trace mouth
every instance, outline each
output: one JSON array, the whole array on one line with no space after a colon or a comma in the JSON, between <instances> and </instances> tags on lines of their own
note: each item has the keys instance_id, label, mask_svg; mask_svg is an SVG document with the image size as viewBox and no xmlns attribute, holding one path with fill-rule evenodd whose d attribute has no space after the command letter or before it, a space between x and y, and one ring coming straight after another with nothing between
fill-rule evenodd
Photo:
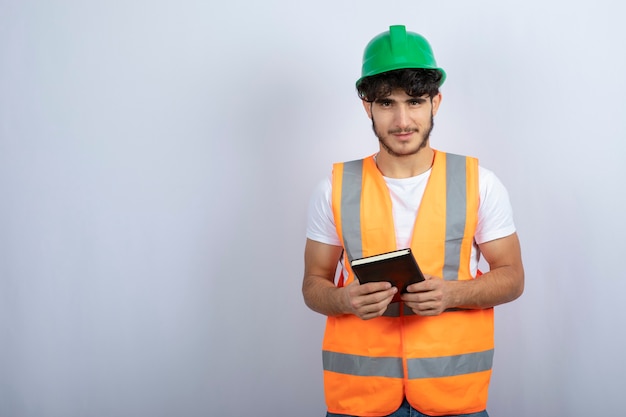
<instances>
[{"instance_id":1,"label":"mouth","mask_svg":"<svg viewBox=\"0 0 626 417\"><path fill-rule=\"evenodd\" d=\"M417 130L410 130L408 131L404 130L400 131L396 130L397 131L390 131L389 133L395 137L400 140L406 140L410 139L413 135L415 133L417 133Z\"/></svg>"}]
</instances>

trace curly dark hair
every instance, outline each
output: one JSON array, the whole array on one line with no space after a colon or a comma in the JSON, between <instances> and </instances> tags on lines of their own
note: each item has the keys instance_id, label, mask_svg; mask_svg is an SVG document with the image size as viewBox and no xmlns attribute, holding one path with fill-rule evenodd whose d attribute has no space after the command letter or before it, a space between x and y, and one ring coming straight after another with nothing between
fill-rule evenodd
<instances>
[{"instance_id":1,"label":"curly dark hair","mask_svg":"<svg viewBox=\"0 0 626 417\"><path fill-rule=\"evenodd\" d=\"M438 94L442 75L437 69L402 69L390 71L363 78L357 85L357 91L360 98L368 102L373 102L377 100L388 96L396 89L403 89L407 95L414 97L419 97L428 94L431 98Z\"/></svg>"}]
</instances>

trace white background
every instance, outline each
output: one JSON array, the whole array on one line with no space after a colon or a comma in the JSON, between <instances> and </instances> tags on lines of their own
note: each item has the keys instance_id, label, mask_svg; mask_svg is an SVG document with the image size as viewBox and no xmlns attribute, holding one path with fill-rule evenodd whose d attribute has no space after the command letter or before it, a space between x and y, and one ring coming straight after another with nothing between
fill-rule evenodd
<instances>
[{"instance_id":1,"label":"white background","mask_svg":"<svg viewBox=\"0 0 626 417\"><path fill-rule=\"evenodd\" d=\"M623 412L624 350L625 245L626 33L620 1L572 1L292 1L238 2L186 0L72 1L0 0L0 417L235 416L324 416L320 346L325 318L306 309L300 292L307 202L314 185L331 171L331 162L361 157L376 151L377 143L354 91L364 44L391 24L403 24L429 38L438 61L448 74L431 144L442 150L473 155L497 174L509 189L523 251L527 281L524 297L496 309L497 347L489 408L493 417L619 415Z\"/></svg>"}]
</instances>

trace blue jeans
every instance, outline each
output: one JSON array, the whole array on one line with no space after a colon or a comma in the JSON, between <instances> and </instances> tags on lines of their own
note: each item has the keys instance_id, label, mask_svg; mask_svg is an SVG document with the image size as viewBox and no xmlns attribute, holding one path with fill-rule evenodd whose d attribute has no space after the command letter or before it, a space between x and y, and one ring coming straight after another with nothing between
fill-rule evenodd
<instances>
[{"instance_id":1,"label":"blue jeans","mask_svg":"<svg viewBox=\"0 0 626 417\"><path fill-rule=\"evenodd\" d=\"M421 413L410 406L407 400L405 399L398 410L391 414L385 417L429 417L428 415ZM461 415L451 415L447 417L489 417L486 410L478 413L465 414ZM359 417L340 414L328 413L327 412L326 417Z\"/></svg>"}]
</instances>

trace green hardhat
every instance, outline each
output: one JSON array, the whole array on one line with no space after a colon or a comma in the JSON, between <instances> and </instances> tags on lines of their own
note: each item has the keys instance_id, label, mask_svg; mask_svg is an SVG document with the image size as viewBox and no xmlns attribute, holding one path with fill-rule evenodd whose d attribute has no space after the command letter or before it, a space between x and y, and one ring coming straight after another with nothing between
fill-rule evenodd
<instances>
[{"instance_id":1,"label":"green hardhat","mask_svg":"<svg viewBox=\"0 0 626 417\"><path fill-rule=\"evenodd\" d=\"M361 77L356 83L357 87L363 78L385 72L399 69L414 68L433 69L438 70L442 76L439 86L446 80L446 72L437 66L431 47L427 40L422 36L413 32L407 32L404 25L390 26L389 31L381 33L370 41L364 51Z\"/></svg>"}]
</instances>

